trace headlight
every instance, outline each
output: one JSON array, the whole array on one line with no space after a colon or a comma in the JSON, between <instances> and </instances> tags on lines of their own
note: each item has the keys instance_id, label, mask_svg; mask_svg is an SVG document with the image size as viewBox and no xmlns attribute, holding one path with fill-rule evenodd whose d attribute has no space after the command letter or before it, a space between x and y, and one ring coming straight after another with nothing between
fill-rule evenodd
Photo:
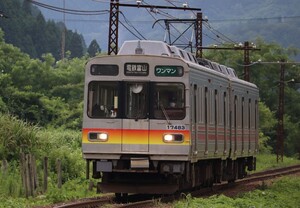
<instances>
[{"instance_id":1,"label":"headlight","mask_svg":"<svg viewBox=\"0 0 300 208\"><path fill-rule=\"evenodd\" d=\"M163 137L163 141L167 143L173 142L177 142L179 143L183 142L184 138L182 134L165 134Z\"/></svg>"},{"instance_id":2,"label":"headlight","mask_svg":"<svg viewBox=\"0 0 300 208\"><path fill-rule=\"evenodd\" d=\"M106 142L108 139L108 133L102 132L90 132L89 135L89 140L91 141L95 141L95 142L99 141L102 142Z\"/></svg>"}]
</instances>

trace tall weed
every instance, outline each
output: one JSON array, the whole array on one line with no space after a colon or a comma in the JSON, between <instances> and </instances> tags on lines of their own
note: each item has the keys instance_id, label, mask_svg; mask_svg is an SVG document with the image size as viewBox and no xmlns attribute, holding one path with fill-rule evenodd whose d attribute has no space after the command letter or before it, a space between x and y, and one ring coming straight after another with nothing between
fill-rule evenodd
<instances>
[{"instance_id":1,"label":"tall weed","mask_svg":"<svg viewBox=\"0 0 300 208\"><path fill-rule=\"evenodd\" d=\"M9 161L18 160L21 152L28 153L33 153L39 149L40 141L38 137L37 138L37 133L39 129L38 127L29 123L19 120L15 117L7 114L0 114L0 159L5 159Z\"/></svg>"},{"instance_id":2,"label":"tall weed","mask_svg":"<svg viewBox=\"0 0 300 208\"><path fill-rule=\"evenodd\" d=\"M18 197L22 196L23 192L23 190L21 178L19 169L16 164L17 163L13 163L9 165L8 166L6 170L1 170L0 173L0 185L1 183L0 190L0 195L2 195L12 197Z\"/></svg>"}]
</instances>

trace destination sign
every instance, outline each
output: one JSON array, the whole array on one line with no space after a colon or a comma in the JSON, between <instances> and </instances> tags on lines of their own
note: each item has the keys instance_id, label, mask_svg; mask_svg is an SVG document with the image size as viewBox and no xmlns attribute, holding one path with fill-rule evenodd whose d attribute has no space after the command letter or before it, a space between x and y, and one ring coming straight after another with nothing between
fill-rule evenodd
<instances>
[{"instance_id":1,"label":"destination sign","mask_svg":"<svg viewBox=\"0 0 300 208\"><path fill-rule=\"evenodd\" d=\"M179 77L183 76L183 67L181 66L156 66L155 69L155 75L158 76L164 76L175 77Z\"/></svg>"},{"instance_id":2,"label":"destination sign","mask_svg":"<svg viewBox=\"0 0 300 208\"><path fill-rule=\"evenodd\" d=\"M119 72L118 65L111 65L99 64L95 64L91 66L91 70L90 71L92 75L109 76L114 76L118 75Z\"/></svg>"},{"instance_id":3,"label":"destination sign","mask_svg":"<svg viewBox=\"0 0 300 208\"><path fill-rule=\"evenodd\" d=\"M146 63L126 63L125 66L125 70L124 68L125 72L125 75L130 76L148 76L149 72L149 65Z\"/></svg>"}]
</instances>

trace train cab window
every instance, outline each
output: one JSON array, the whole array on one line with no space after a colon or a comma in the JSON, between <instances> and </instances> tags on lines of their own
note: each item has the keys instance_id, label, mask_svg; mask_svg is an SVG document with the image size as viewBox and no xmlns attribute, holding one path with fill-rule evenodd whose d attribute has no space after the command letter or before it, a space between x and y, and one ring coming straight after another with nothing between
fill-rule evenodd
<instances>
[{"instance_id":1,"label":"train cab window","mask_svg":"<svg viewBox=\"0 0 300 208\"><path fill-rule=\"evenodd\" d=\"M118 116L118 82L103 82L93 81L89 83L88 90L88 106L87 113L89 117L94 118L113 118Z\"/></svg>"},{"instance_id":2,"label":"train cab window","mask_svg":"<svg viewBox=\"0 0 300 208\"><path fill-rule=\"evenodd\" d=\"M176 120L183 119L185 116L185 100L184 91L185 93L184 85L181 83L153 83L152 91L153 95L154 96L150 96L152 105L151 106L151 114L155 119L159 119Z\"/></svg>"}]
</instances>

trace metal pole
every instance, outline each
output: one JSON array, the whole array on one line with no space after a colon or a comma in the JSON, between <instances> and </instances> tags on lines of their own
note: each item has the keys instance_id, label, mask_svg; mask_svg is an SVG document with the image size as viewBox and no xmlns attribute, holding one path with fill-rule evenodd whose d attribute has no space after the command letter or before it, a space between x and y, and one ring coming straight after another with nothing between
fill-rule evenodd
<instances>
[{"instance_id":1,"label":"metal pole","mask_svg":"<svg viewBox=\"0 0 300 208\"><path fill-rule=\"evenodd\" d=\"M196 43L196 57L198 58L202 58L203 55L202 50L202 13L200 12L201 13L197 13L196 28L196 37L195 35Z\"/></svg>"},{"instance_id":2,"label":"metal pole","mask_svg":"<svg viewBox=\"0 0 300 208\"><path fill-rule=\"evenodd\" d=\"M114 54L115 55L117 54L118 50L118 31L119 13L119 0L111 0L110 7L110 12L109 27L108 46L108 55Z\"/></svg>"},{"instance_id":3,"label":"metal pole","mask_svg":"<svg viewBox=\"0 0 300 208\"><path fill-rule=\"evenodd\" d=\"M247 41L245 42L244 43L244 80L249 82L250 81L249 68L250 61L249 52L249 42Z\"/></svg>"},{"instance_id":4,"label":"metal pole","mask_svg":"<svg viewBox=\"0 0 300 208\"><path fill-rule=\"evenodd\" d=\"M281 60L280 76L279 87L279 95L278 114L278 118L277 137L277 164L279 161L283 162L284 148L284 123L283 119L284 113L284 87L285 83L284 82L285 64L285 60Z\"/></svg>"}]
</instances>

